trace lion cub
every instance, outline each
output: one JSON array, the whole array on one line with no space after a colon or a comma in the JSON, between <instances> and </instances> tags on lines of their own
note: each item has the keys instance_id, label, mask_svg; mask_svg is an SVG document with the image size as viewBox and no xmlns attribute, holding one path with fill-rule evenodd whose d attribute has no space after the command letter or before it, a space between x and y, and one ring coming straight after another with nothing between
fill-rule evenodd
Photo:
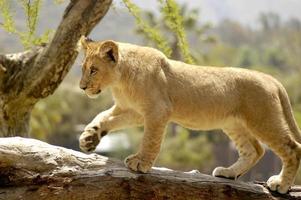
<instances>
[{"instance_id":1,"label":"lion cub","mask_svg":"<svg viewBox=\"0 0 301 200\"><path fill-rule=\"evenodd\" d=\"M144 125L144 134L139 151L125 159L125 165L134 171L149 172L159 153L161 144L167 124L172 121L190 129L199 130L221 129L234 141L239 153L239 160L229 167L217 167L213 172L213 176L225 177L235 179L248 171L264 155L264 149L259 142L265 143L280 157L283 163L282 171L279 175L270 177L267 183L270 190L286 193L294 181L299 164L301 152L301 134L294 118L288 96L283 86L271 76L259 72L237 68L224 68L189 65L178 61L170 60L162 53L156 49L111 41L95 42L83 37L80 42L85 52L85 57L82 69L82 78L80 82L80 86L90 98L97 97L103 89L109 88L112 92L115 103L113 107L97 115L93 121L87 125L80 138L80 146L82 150L88 152L93 151L101 138L108 132L135 126Z\"/></svg>"}]
</instances>

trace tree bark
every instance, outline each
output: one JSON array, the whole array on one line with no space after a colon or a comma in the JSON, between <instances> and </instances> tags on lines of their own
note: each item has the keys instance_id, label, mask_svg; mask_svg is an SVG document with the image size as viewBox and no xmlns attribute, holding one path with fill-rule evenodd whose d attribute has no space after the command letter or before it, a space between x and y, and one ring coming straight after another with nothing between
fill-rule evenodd
<instances>
[{"instance_id":1,"label":"tree bark","mask_svg":"<svg viewBox=\"0 0 301 200\"><path fill-rule=\"evenodd\" d=\"M88 35L95 26L103 17L107 12L113 0L72 0L67 7L63 16L62 20L49 44L31 49L31 50L20 53L4 55L0 55L0 136L12 136L16 135L23 136L28 136L30 114L33 107L39 100L52 94L64 78L74 62L78 54L77 47L77 43L82 35Z\"/></svg>"},{"instance_id":2,"label":"tree bark","mask_svg":"<svg viewBox=\"0 0 301 200\"><path fill-rule=\"evenodd\" d=\"M0 199L45 200L59 200L63 199L90 200L95 199L99 200L130 199L159 199L186 200L201 199L208 200L215 199L219 200L226 199L237 200L258 199L262 200L269 199L301 199L301 188L296 186L287 195L272 194L263 186L259 184L248 183L213 177L199 173L198 171L182 172L175 171L164 168L153 168L150 173L144 174L134 172L129 170L119 161L114 160L95 154L88 155L75 151L55 146L37 140L15 137L10 138L4 138L0 140Z\"/></svg>"},{"instance_id":3,"label":"tree bark","mask_svg":"<svg viewBox=\"0 0 301 200\"><path fill-rule=\"evenodd\" d=\"M33 105L37 102L37 98L31 98L24 93L24 77L27 72L29 67L31 67L34 61L38 54L42 52L43 47L36 47L32 49L21 53L2 55L0 55L0 62L2 69L0 75L0 135L5 137L12 136L28 136L30 115Z\"/></svg>"}]
</instances>

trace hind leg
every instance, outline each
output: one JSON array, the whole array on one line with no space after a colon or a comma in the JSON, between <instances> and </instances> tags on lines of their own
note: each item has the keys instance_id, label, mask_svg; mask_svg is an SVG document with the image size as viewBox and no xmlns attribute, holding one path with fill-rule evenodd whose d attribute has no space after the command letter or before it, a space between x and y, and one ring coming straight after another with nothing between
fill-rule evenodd
<instances>
[{"instance_id":1,"label":"hind leg","mask_svg":"<svg viewBox=\"0 0 301 200\"><path fill-rule=\"evenodd\" d=\"M267 184L272 191L276 191L280 193L286 193L290 187L293 183L299 166L300 158L299 154L300 150L300 146L291 136L290 130L286 127L288 127L281 118L277 121L274 117L273 123L268 120L270 123L265 122L261 123L261 126L254 126L252 133L261 141L269 146L274 153L279 156L282 162L282 169L279 175L273 176L268 179Z\"/></svg>"},{"instance_id":2,"label":"hind leg","mask_svg":"<svg viewBox=\"0 0 301 200\"><path fill-rule=\"evenodd\" d=\"M247 172L250 168L256 164L258 160L262 157L264 153L264 149L261 145L251 134L247 129L239 125L234 128L226 130L223 131L226 132L226 133L234 143L237 149L239 154L239 158L238 159L234 164L227 168L222 167L218 167L214 169L213 174L213 176L219 177L223 177L227 178L236 179L240 176Z\"/></svg>"},{"instance_id":3,"label":"hind leg","mask_svg":"<svg viewBox=\"0 0 301 200\"><path fill-rule=\"evenodd\" d=\"M280 193L286 193L294 182L295 177L299 166L300 158L297 152L298 144L288 135L284 136L286 137L282 137L280 141L273 143L266 142L271 149L281 158L282 164L282 169L279 175L276 175L269 178L267 182L268 187L273 191L276 191Z\"/></svg>"}]
</instances>

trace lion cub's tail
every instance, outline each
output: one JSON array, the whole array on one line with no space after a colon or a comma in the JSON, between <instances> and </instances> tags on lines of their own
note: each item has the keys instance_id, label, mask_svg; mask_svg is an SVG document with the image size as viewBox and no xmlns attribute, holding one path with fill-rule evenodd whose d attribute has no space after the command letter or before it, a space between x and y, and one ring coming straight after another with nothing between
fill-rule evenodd
<instances>
[{"instance_id":1,"label":"lion cub's tail","mask_svg":"<svg viewBox=\"0 0 301 200\"><path fill-rule=\"evenodd\" d=\"M289 99L288 95L284 87L280 84L279 85L279 96L285 117L290 129L292 133L292 137L300 144L301 144L301 132L294 117L291 105Z\"/></svg>"}]
</instances>

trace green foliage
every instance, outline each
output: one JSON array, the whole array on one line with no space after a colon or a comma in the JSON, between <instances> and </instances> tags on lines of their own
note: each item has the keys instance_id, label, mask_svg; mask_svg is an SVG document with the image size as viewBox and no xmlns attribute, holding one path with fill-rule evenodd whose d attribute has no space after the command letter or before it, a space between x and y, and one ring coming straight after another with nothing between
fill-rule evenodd
<instances>
[{"instance_id":1,"label":"green foliage","mask_svg":"<svg viewBox=\"0 0 301 200\"><path fill-rule=\"evenodd\" d=\"M153 41L156 45L166 56L170 56L172 51L171 52L171 48L168 45L167 38L166 38L154 27L153 27L142 18L140 8L133 3L132 4L131 0L123 0L123 1L125 5L128 9L129 11L134 17L138 26L140 26L142 31L143 31L148 38L149 40Z\"/></svg>"},{"instance_id":2,"label":"green foliage","mask_svg":"<svg viewBox=\"0 0 301 200\"><path fill-rule=\"evenodd\" d=\"M176 59L182 59L186 62L191 64L195 63L195 57L200 55L192 55L188 42L186 34L186 30L193 30L196 34L199 39L206 42L213 41L212 37L204 37L204 31L209 27L206 23L206 26L198 26L197 19L198 13L197 9L187 11L186 5L180 7L174 0L159 0L161 13L161 17L156 17L152 12L146 11L142 11L134 4L129 0L123 0L124 4L125 4L129 11L135 18L138 29L137 32L142 35L143 35L147 42L163 51L167 56Z\"/></svg>"},{"instance_id":3,"label":"green foliage","mask_svg":"<svg viewBox=\"0 0 301 200\"><path fill-rule=\"evenodd\" d=\"M64 126L60 124L63 121L64 115L70 114L72 110L70 106L67 102L62 99L62 94L60 94L54 99L48 99L44 101L39 102L35 107L32 113L31 124L31 135L32 137L40 139L45 140L55 131L56 131L60 130L56 127L59 125ZM62 128L61 126L60 129Z\"/></svg>"},{"instance_id":4,"label":"green foliage","mask_svg":"<svg viewBox=\"0 0 301 200\"><path fill-rule=\"evenodd\" d=\"M212 28L212 25L208 22L204 22L200 23L201 16L200 15L200 10L196 8L188 9L188 8L187 4L182 4L184 5L181 5L180 13L181 17L182 15L184 28L188 34L194 33L194 34L201 43L204 43L211 44L216 42L216 38L213 35L207 34L207 31ZM198 42L197 45L199 45Z\"/></svg>"},{"instance_id":5,"label":"green foliage","mask_svg":"<svg viewBox=\"0 0 301 200\"><path fill-rule=\"evenodd\" d=\"M258 63L258 56L256 52L252 49L248 47L242 47L239 52L239 56L237 58L237 63L233 66L247 67L254 66L255 63Z\"/></svg>"},{"instance_id":6,"label":"green foliage","mask_svg":"<svg viewBox=\"0 0 301 200\"><path fill-rule=\"evenodd\" d=\"M173 0L165 0L165 5L163 0L159 0L162 6L162 14L163 14L166 25L170 28L170 30L174 32L177 38L178 44L184 58L184 61L191 64L195 63L192 57L190 52L189 47L184 28L183 18L181 15L180 8L178 4Z\"/></svg>"},{"instance_id":7,"label":"green foliage","mask_svg":"<svg viewBox=\"0 0 301 200\"><path fill-rule=\"evenodd\" d=\"M286 60L285 55L281 49L274 47L275 48L271 47L273 48L268 48L266 49L262 58L263 58L263 62L267 64L269 66L273 66L277 68L281 69L286 67Z\"/></svg>"},{"instance_id":8,"label":"green foliage","mask_svg":"<svg viewBox=\"0 0 301 200\"><path fill-rule=\"evenodd\" d=\"M208 63L215 62L218 60L227 60L226 65L241 67L247 67L254 68L254 66L263 66L260 68L272 68L286 74L281 75L283 76L292 72L301 71L301 59L299 55L301 54L301 28L300 23L295 20L289 20L285 22L282 22L277 15L270 13L261 15L260 22L262 29L252 30L251 28L243 26L239 23L227 20L220 23L217 28L220 42L219 46L214 46L210 49L208 54L211 58ZM220 51L221 49L227 47L228 52L223 50L225 54L217 56L212 56L212 52Z\"/></svg>"},{"instance_id":9,"label":"green foliage","mask_svg":"<svg viewBox=\"0 0 301 200\"><path fill-rule=\"evenodd\" d=\"M3 23L1 24L3 29L8 32L14 34L18 36L25 49L27 49L35 45L40 45L47 42L52 31L48 30L44 33L39 36L36 33L38 23L38 19L40 8L41 8L42 0L18 0L18 1L21 5L24 11L26 19L26 30L24 31L18 30L15 25L10 5L12 1L6 0L0 0L0 7L1 15L3 18Z\"/></svg>"},{"instance_id":10,"label":"green foliage","mask_svg":"<svg viewBox=\"0 0 301 200\"><path fill-rule=\"evenodd\" d=\"M37 36L36 34L39 12L42 2L41 0L30 0L32 1L24 0L19 0L25 12L27 25L27 31L25 32L19 33L19 36L24 47L27 48L31 47L31 45L38 45L44 43L48 41L49 35L52 31L48 30L43 34L41 36Z\"/></svg>"},{"instance_id":11,"label":"green foliage","mask_svg":"<svg viewBox=\"0 0 301 200\"><path fill-rule=\"evenodd\" d=\"M205 58L202 64L204 65L221 66L235 66L236 63L239 62L240 58L234 56L239 53L238 52L238 50L229 45L225 44L218 44L210 48L209 54L208 52L205 56Z\"/></svg>"},{"instance_id":12,"label":"green foliage","mask_svg":"<svg viewBox=\"0 0 301 200\"><path fill-rule=\"evenodd\" d=\"M300 111L295 110L294 115L299 126L300 128L301 126L301 111L299 110Z\"/></svg>"},{"instance_id":13,"label":"green foliage","mask_svg":"<svg viewBox=\"0 0 301 200\"><path fill-rule=\"evenodd\" d=\"M275 29L278 29L280 25L280 17L275 13L270 12L268 13L262 13L259 17L260 22L263 29L263 30L267 31L271 31Z\"/></svg>"},{"instance_id":14,"label":"green foliage","mask_svg":"<svg viewBox=\"0 0 301 200\"><path fill-rule=\"evenodd\" d=\"M282 76L281 81L285 86L290 98L291 103L294 107L295 111L299 110L300 112L301 110L301 92L300 88L301 84L301 74L296 73L296 74L291 75L283 77L283 74Z\"/></svg>"},{"instance_id":15,"label":"green foliage","mask_svg":"<svg viewBox=\"0 0 301 200\"><path fill-rule=\"evenodd\" d=\"M38 14L38 12L40 8L41 4L41 0L35 0L31 1L25 0L20 0L20 1L25 12L27 18L27 22L28 32L29 37L32 37L34 34L36 30Z\"/></svg>"},{"instance_id":16,"label":"green foliage","mask_svg":"<svg viewBox=\"0 0 301 200\"><path fill-rule=\"evenodd\" d=\"M16 31L15 24L12 16L10 10L10 1L4 0L0 0L0 9L1 15L3 18L3 23L1 23L1 25L5 31L9 32L10 33L15 33Z\"/></svg>"}]
</instances>

